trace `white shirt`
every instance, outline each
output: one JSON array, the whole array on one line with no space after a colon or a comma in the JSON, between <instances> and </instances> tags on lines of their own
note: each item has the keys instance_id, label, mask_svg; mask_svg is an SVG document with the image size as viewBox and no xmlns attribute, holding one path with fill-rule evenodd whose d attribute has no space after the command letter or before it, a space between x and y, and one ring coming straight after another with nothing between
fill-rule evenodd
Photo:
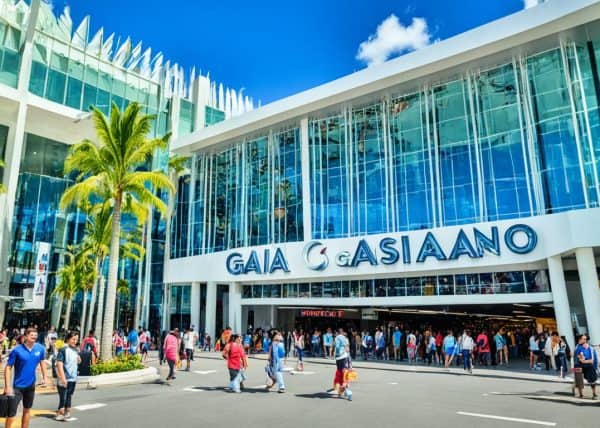
<instances>
[{"instance_id":1,"label":"white shirt","mask_svg":"<svg viewBox=\"0 0 600 428\"><path fill-rule=\"evenodd\" d=\"M529 347L530 351L538 351L539 349L538 343L537 342L535 336L531 336L529 340Z\"/></svg>"},{"instance_id":2,"label":"white shirt","mask_svg":"<svg viewBox=\"0 0 600 428\"><path fill-rule=\"evenodd\" d=\"M472 351L474 346L474 342L472 338L470 336L464 335L463 335L461 339L462 347L463 351L464 350Z\"/></svg>"},{"instance_id":3,"label":"white shirt","mask_svg":"<svg viewBox=\"0 0 600 428\"><path fill-rule=\"evenodd\" d=\"M185 349L194 349L196 340L195 339L196 336L194 331L187 332L184 336Z\"/></svg>"}]
</instances>

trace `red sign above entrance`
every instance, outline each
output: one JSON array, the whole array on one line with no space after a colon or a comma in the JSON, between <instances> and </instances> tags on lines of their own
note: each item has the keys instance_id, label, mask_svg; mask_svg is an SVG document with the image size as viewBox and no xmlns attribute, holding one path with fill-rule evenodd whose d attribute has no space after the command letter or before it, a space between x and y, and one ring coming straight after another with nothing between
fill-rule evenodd
<instances>
[{"instance_id":1,"label":"red sign above entrance","mask_svg":"<svg viewBox=\"0 0 600 428\"><path fill-rule=\"evenodd\" d=\"M343 318L345 312L341 310L301 310L299 315L303 317L326 318Z\"/></svg>"}]
</instances>

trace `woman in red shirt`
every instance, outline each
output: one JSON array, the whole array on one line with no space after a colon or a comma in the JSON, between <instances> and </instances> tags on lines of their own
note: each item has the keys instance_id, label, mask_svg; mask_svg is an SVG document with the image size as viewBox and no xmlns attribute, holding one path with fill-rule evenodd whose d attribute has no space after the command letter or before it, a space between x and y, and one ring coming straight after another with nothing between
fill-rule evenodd
<instances>
[{"instance_id":1,"label":"woman in red shirt","mask_svg":"<svg viewBox=\"0 0 600 428\"><path fill-rule=\"evenodd\" d=\"M177 362L178 357L179 341L179 333L178 328L174 330L170 331L170 334L166 336L164 342L163 346L165 358L169 366L169 374L166 379L167 381L172 380L176 378L174 374L174 368Z\"/></svg>"},{"instance_id":2,"label":"woman in red shirt","mask_svg":"<svg viewBox=\"0 0 600 428\"><path fill-rule=\"evenodd\" d=\"M230 382L229 387L231 392L239 393L241 392L240 388L240 384L242 376L242 370L246 370L248 365L247 357L241 342L241 336L237 334L232 334L228 343L223 351L222 355L227 361L230 377Z\"/></svg>"}]
</instances>

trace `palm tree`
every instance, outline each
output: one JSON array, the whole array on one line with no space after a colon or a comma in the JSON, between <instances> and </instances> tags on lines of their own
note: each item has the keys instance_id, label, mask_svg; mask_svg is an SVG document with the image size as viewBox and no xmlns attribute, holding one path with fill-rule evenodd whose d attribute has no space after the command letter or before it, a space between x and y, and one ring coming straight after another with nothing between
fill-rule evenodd
<instances>
[{"instance_id":1,"label":"palm tree","mask_svg":"<svg viewBox=\"0 0 600 428\"><path fill-rule=\"evenodd\" d=\"M80 291L90 287L95 280L95 273L93 267L93 262L88 253L75 246L69 246L69 250L65 254L65 258L68 258L68 262L64 266L60 268L58 274L60 280L52 294L59 295L62 299L67 301L67 305L65 315L64 328L69 330L72 304L74 296Z\"/></svg>"},{"instance_id":2,"label":"palm tree","mask_svg":"<svg viewBox=\"0 0 600 428\"><path fill-rule=\"evenodd\" d=\"M164 172L143 170L151 160L155 151L167 149L170 133L160 138L148 138L155 116L142 114L139 103L131 103L122 113L114 102L109 119L97 108L92 107L92 118L98 141L85 140L72 146L65 162L65 173L78 172L76 183L67 189L62 196L60 205L63 210L70 205L101 198L109 203L112 209L112 221L109 257L108 282L106 293L105 311L101 339L101 359L111 358L111 339L114 323L121 230L121 216L125 207L137 216L139 221L145 222L148 207L156 208L161 214L166 214L167 208L164 202L154 193L153 189L173 191L173 186Z\"/></svg>"},{"instance_id":3,"label":"palm tree","mask_svg":"<svg viewBox=\"0 0 600 428\"><path fill-rule=\"evenodd\" d=\"M104 278L102 274L102 266L109 252L112 227L112 210L110 204L106 202L94 205L88 204L84 210L87 215L86 234L82 244L93 256L97 281L93 283L89 314L87 318L86 331L91 330L93 324L95 327L95 331L98 336L101 336L102 328L102 321L104 297ZM141 260L145 251L143 247L135 241L139 240L135 235L126 230L122 230L121 239L120 254L121 258L130 258L137 261ZM93 321L96 305L96 301L98 301L98 306L95 325Z\"/></svg>"}]
</instances>

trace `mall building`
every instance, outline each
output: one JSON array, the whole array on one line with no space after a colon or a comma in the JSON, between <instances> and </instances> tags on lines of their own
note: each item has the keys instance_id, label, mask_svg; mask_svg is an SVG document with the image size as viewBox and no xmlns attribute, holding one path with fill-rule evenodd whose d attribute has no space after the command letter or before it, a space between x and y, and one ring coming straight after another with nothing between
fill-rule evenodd
<instances>
[{"instance_id":1,"label":"mall building","mask_svg":"<svg viewBox=\"0 0 600 428\"><path fill-rule=\"evenodd\" d=\"M594 344L600 344L600 122L600 1L572 0L547 2L389 61L360 71L176 139L171 146L176 152L191 156L190 176L181 177L170 260L165 267L165 326L192 324L212 335L227 324L239 331L248 327L338 325L352 322L356 327L394 320L482 318L506 325L552 324L573 342L573 330L589 333Z\"/></svg>"},{"instance_id":2,"label":"mall building","mask_svg":"<svg viewBox=\"0 0 600 428\"><path fill-rule=\"evenodd\" d=\"M166 59L164 55L126 37L105 33L102 28L92 32L89 16L75 26L66 7L57 17L48 3L39 0L25 1L0 0L0 155L6 165L0 178L7 191L0 196L0 296L0 324L22 326L33 323L58 322L58 300L51 295L56 282L56 272L62 264L67 246L82 240L86 218L81 212L60 212L58 205L62 193L73 181L63 173L63 166L70 144L94 137L88 106L94 105L107 114L113 102L123 109L129 102L138 101L146 113L157 115L152 134L161 135L170 130L176 138L252 109L252 100L192 70L185 73L182 67ZM145 231L143 241L147 256L143 262L124 261L120 271L130 284L130 298L120 298L120 325L142 322L159 329L162 310L165 222L155 215ZM155 155L151 168L166 168L167 152ZM81 305L75 303L72 319L78 320ZM34 280L46 286L34 289Z\"/></svg>"}]
</instances>

